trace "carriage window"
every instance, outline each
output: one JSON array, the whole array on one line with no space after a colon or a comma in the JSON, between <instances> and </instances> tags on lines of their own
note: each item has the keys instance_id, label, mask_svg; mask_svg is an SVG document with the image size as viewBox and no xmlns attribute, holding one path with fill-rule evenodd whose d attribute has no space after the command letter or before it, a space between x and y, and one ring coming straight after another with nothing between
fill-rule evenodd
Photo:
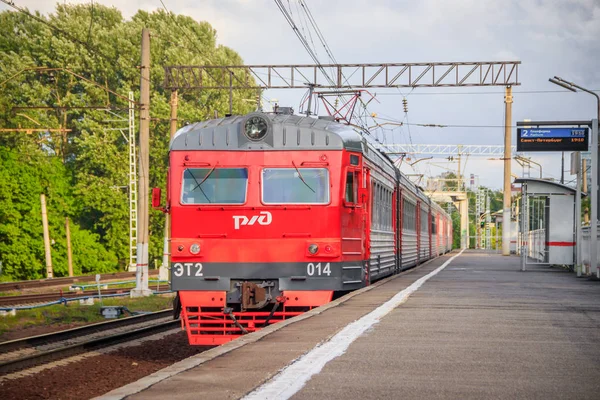
<instances>
[{"instance_id":1,"label":"carriage window","mask_svg":"<svg viewBox=\"0 0 600 400\"><path fill-rule=\"evenodd\" d=\"M428 222L428 215L427 210L423 209L421 209L421 216L420 220L421 230L423 232L427 232L429 223Z\"/></svg>"},{"instance_id":2,"label":"carriage window","mask_svg":"<svg viewBox=\"0 0 600 400\"><path fill-rule=\"evenodd\" d=\"M191 168L184 170L182 187L181 204L243 204L246 200L246 196L248 176L248 170L245 168Z\"/></svg>"},{"instance_id":3,"label":"carriage window","mask_svg":"<svg viewBox=\"0 0 600 400\"><path fill-rule=\"evenodd\" d=\"M351 171L347 172L345 190L345 202L356 203L358 198L357 193L357 188L358 184L356 181L354 172Z\"/></svg>"},{"instance_id":4,"label":"carriage window","mask_svg":"<svg viewBox=\"0 0 600 400\"><path fill-rule=\"evenodd\" d=\"M403 228L406 230L416 230L416 205L407 200L403 198Z\"/></svg>"},{"instance_id":5,"label":"carriage window","mask_svg":"<svg viewBox=\"0 0 600 400\"><path fill-rule=\"evenodd\" d=\"M329 203L329 174L327 169L323 168L265 168L262 172L262 201L266 204L325 204Z\"/></svg>"}]
</instances>

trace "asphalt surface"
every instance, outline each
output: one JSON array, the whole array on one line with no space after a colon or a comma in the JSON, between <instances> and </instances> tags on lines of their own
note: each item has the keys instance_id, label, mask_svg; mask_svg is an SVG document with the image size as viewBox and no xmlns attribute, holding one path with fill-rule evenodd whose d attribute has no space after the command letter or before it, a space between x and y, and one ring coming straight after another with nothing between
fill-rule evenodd
<instances>
[{"instance_id":1,"label":"asphalt surface","mask_svg":"<svg viewBox=\"0 0 600 400\"><path fill-rule=\"evenodd\" d=\"M394 309L352 343L343 354L329 362L294 395L292 399L377 399L392 398L413 399L525 398L538 399L566 398L573 399L600 399L600 282L582 278L559 268L538 266L521 273L518 258L465 251L411 295L405 303ZM369 313L382 303L447 261L445 256L338 304L319 314L276 330L253 342L250 334L244 346L217 356L149 387L142 380L136 384L139 393L128 398L153 399L239 398L272 379L282 369L321 343L328 340L348 324Z\"/></svg>"},{"instance_id":2,"label":"asphalt surface","mask_svg":"<svg viewBox=\"0 0 600 400\"><path fill-rule=\"evenodd\" d=\"M372 330L355 341L344 355L332 361L297 394L293 399L345 399L352 398L371 399L394 398L412 399L524 398L533 399L566 398L573 399L600 399L600 283L576 278L573 274L557 268L531 266L527 272L518 271L518 258L465 253L432 278L403 305L395 309Z\"/></svg>"}]
</instances>

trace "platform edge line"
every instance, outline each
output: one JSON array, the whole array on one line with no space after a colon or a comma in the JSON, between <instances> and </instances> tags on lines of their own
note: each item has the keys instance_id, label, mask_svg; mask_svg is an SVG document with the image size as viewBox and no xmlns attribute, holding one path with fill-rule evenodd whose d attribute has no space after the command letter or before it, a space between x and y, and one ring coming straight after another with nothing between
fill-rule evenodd
<instances>
[{"instance_id":1,"label":"platform edge line","mask_svg":"<svg viewBox=\"0 0 600 400\"><path fill-rule=\"evenodd\" d=\"M365 332L381 321L381 319L403 303L426 282L440 272L456 258L464 252L463 248L459 253L450 258L441 266L421 277L404 289L397 293L390 299L362 317L347 325L330 338L318 344L308 352L294 360L270 379L241 398L244 400L251 400L288 399L300 391L313 376L319 373L326 364L344 354L350 345Z\"/></svg>"}]
</instances>

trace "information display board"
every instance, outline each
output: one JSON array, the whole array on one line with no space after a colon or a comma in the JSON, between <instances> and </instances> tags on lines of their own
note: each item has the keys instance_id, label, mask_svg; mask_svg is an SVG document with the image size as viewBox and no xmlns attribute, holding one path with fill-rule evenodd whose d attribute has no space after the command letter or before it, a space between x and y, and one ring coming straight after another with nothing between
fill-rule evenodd
<instances>
[{"instance_id":1,"label":"information display board","mask_svg":"<svg viewBox=\"0 0 600 400\"><path fill-rule=\"evenodd\" d=\"M587 151L589 143L589 128L585 127L569 128L554 128L545 127L541 128L517 128L517 152L550 152L573 151Z\"/></svg>"}]
</instances>

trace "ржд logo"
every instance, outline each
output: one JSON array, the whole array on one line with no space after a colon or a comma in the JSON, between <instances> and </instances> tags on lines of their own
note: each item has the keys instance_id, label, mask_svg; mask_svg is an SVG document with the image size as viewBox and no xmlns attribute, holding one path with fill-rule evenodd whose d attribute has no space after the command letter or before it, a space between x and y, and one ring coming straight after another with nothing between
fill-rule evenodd
<instances>
[{"instance_id":1,"label":"\u0440\u0436\u0434 logo","mask_svg":"<svg viewBox=\"0 0 600 400\"><path fill-rule=\"evenodd\" d=\"M266 211L260 211L259 215L255 215L250 218L246 216L236 215L233 216L234 222L234 229L239 230L241 226L246 226L246 225L250 226L256 223L263 226L271 224L272 220L272 216L270 212Z\"/></svg>"}]
</instances>

